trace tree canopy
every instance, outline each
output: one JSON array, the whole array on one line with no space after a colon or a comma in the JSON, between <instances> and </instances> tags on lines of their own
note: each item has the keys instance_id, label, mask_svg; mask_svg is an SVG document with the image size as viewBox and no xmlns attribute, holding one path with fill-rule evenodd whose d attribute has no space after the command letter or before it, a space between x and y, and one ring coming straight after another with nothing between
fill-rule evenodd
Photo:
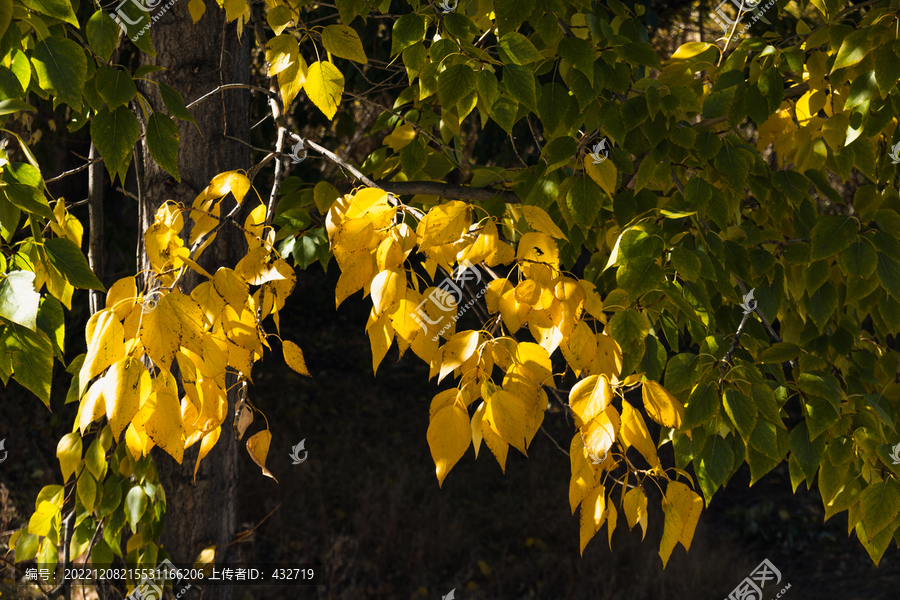
<instances>
[{"instance_id":1,"label":"tree canopy","mask_svg":"<svg viewBox=\"0 0 900 600\"><path fill-rule=\"evenodd\" d=\"M57 564L63 509L75 508L67 556L153 568L165 552L157 546L167 502L148 452L156 446L180 463L186 449L200 445L195 470L224 433L229 387L241 390L233 434L240 438L264 407L251 404L253 365L268 352L279 352L290 367L307 376L300 331L281 331L279 315L301 269L337 262L336 306L360 291L373 302L367 324L375 373L393 344L426 362L437 382L454 382L431 399L427 437L440 485L473 445L476 458L484 444L504 470L510 446L524 455L554 402L573 420L569 501L573 513L580 507L581 550L605 525L648 528L648 485L664 491L665 528L658 550L664 565L679 542L688 550L703 509L745 462L754 482L787 460L792 487L818 485L827 518L846 510L850 527L876 566L892 542L900 547L900 347L900 197L897 187L900 50L897 2L778 1L698 19L708 40L688 41L665 55L651 44L647 26L660 27L655 7L615 0L462 0L450 2L336 0L336 7L303 0L223 0L224 18L240 39L255 39L261 85L229 81L186 104L183 93L152 78L163 66L136 63L141 54L153 58L154 7L124 4L116 16L75 0L2 0L0 4L0 112L8 142L0 185L0 378L25 386L49 408L54 360L73 376L66 401L79 404L72 430L57 445L62 481L41 491L29 524L9 541L17 560ZM140 234L151 270L102 284L83 253L83 225L71 214L75 203L52 195L31 146L43 143L33 129L64 127L92 142L111 179L125 183L138 142L173 179L180 182L179 133L196 126L190 107L228 93L259 94L250 120L268 119L247 143L260 156L253 169L221 172L189 204L161 199L151 226ZM76 288L107 292L85 327L86 355L67 357L64 318ZM199 258L225 226L239 228L247 245L236 266L202 267ZM265 475L272 435L266 427L247 438L246 449ZM151 106L135 82L157 84L165 106ZM204 0L190 0L186 8L195 23L207 17ZM183 283L189 271L201 282L189 290Z\"/></svg>"}]
</instances>

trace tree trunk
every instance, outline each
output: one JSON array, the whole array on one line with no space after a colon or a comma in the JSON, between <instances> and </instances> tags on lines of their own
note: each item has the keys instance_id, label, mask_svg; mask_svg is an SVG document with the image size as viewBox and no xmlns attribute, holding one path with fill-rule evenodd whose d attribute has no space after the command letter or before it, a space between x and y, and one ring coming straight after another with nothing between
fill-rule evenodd
<instances>
[{"instance_id":1,"label":"tree trunk","mask_svg":"<svg viewBox=\"0 0 900 600\"><path fill-rule=\"evenodd\" d=\"M192 563L203 548L216 545L216 562L233 560L226 545L233 541L236 527L237 444L231 431L236 394L228 393L229 411L217 444L203 461L194 484L193 473L199 450L199 443L185 452L182 466L157 448L153 455L167 499L166 524L160 543L176 564ZM189 206L211 178L223 171L250 168L250 154L247 146L226 138L226 134L249 142L250 92L244 89L230 89L211 96L191 109L200 131L192 123L178 121L180 141L178 153L179 183L152 160L145 140L139 153L144 170L140 183L139 217L142 234L153 221L157 208L169 198ZM225 12L214 2L207 0L205 14L197 24L193 24L186 1L179 2L154 24L145 35L152 35L156 58L142 53L142 63L163 66L166 70L153 73L149 77L168 84L181 93L187 104L225 83L250 83L250 44L246 26L242 46L237 38L235 23L225 26ZM236 227L227 224L218 233L216 240L203 254L200 262L211 273L221 266L233 267L246 249L244 237ZM154 109L167 112L156 84L142 83L138 88ZM204 586L203 600L224 600L233 598L233 590L225 586ZM199 281L190 270L183 279L182 291L189 292ZM137 270L148 269L148 261L141 245ZM194 587L183 598L200 597ZM230 211L229 200L222 204L222 215ZM137 113L145 129L144 115L138 109ZM190 219L185 218L185 231L189 230Z\"/></svg>"}]
</instances>

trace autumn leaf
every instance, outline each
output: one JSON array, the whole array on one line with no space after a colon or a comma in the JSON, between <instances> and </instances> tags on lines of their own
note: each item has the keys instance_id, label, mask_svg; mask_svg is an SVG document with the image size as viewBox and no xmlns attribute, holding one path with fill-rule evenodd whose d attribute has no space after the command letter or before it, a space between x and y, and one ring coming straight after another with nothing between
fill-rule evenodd
<instances>
[{"instance_id":1,"label":"autumn leaf","mask_svg":"<svg viewBox=\"0 0 900 600\"><path fill-rule=\"evenodd\" d=\"M285 339L283 342L283 352L285 361L288 366L297 373L311 377L311 375L308 370L301 350L295 343Z\"/></svg>"},{"instance_id":2,"label":"autumn leaf","mask_svg":"<svg viewBox=\"0 0 900 600\"><path fill-rule=\"evenodd\" d=\"M457 405L453 404L445 407L438 411L430 421L427 433L427 439L436 468L436 473L440 486L455 464L460 460L467 450L472 439L469 417L466 412Z\"/></svg>"},{"instance_id":3,"label":"autumn leaf","mask_svg":"<svg viewBox=\"0 0 900 600\"><path fill-rule=\"evenodd\" d=\"M684 410L683 405L677 399L658 383L649 380L643 382L642 391L643 399L645 408L652 419L661 425L677 429L681 427Z\"/></svg>"},{"instance_id":4,"label":"autumn leaf","mask_svg":"<svg viewBox=\"0 0 900 600\"><path fill-rule=\"evenodd\" d=\"M271 478L277 482L277 480L271 472L266 468L265 464L272 436L268 429L258 432L249 438L246 444L248 453L253 461L261 468L263 475Z\"/></svg>"}]
</instances>

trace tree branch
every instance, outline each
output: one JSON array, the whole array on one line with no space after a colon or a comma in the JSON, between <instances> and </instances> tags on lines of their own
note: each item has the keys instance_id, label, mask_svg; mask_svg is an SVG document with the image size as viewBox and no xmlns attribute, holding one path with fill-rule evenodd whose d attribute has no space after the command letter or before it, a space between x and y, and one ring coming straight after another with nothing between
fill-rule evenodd
<instances>
[{"instance_id":1,"label":"tree branch","mask_svg":"<svg viewBox=\"0 0 900 600\"><path fill-rule=\"evenodd\" d=\"M88 184L89 190L88 196L89 204L89 238L88 255L89 267L99 279L103 279L103 242L104 238L103 225L103 165L94 159L97 152L93 142L90 147L89 158ZM101 305L103 301L103 294L97 290L89 290L89 307L91 316L101 309Z\"/></svg>"}]
</instances>

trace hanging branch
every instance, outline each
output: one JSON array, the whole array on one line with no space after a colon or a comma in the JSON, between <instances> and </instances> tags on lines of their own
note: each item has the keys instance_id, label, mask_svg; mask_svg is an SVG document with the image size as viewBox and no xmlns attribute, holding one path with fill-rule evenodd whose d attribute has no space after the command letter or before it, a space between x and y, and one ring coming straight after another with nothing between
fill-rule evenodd
<instances>
[{"instance_id":1,"label":"hanging branch","mask_svg":"<svg viewBox=\"0 0 900 600\"><path fill-rule=\"evenodd\" d=\"M99 161L95 160L97 152L93 142L90 147L89 158L88 183L89 191L88 195L89 217L89 235L88 258L90 268L99 279L103 280L103 243L104 239L103 230L103 164ZM89 290L89 307L91 316L100 310L104 295L98 290Z\"/></svg>"}]
</instances>

